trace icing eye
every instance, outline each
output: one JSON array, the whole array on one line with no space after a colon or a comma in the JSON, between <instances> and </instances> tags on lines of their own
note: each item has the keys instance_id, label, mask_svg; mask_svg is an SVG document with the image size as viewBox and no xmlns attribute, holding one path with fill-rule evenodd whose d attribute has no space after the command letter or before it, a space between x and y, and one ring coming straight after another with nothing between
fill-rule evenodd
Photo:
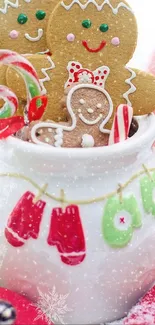
<instances>
[{"instance_id":1,"label":"icing eye","mask_svg":"<svg viewBox=\"0 0 155 325\"><path fill-rule=\"evenodd\" d=\"M101 32L107 32L109 30L109 26L106 24L101 24L99 28Z\"/></svg>"},{"instance_id":2,"label":"icing eye","mask_svg":"<svg viewBox=\"0 0 155 325\"><path fill-rule=\"evenodd\" d=\"M46 17L46 13L42 10L38 10L36 13L36 17L38 20L42 20Z\"/></svg>"},{"instance_id":3,"label":"icing eye","mask_svg":"<svg viewBox=\"0 0 155 325\"><path fill-rule=\"evenodd\" d=\"M24 24L28 21L28 17L24 14L23 13L19 14L19 15L17 19L18 23L20 24Z\"/></svg>"},{"instance_id":4,"label":"icing eye","mask_svg":"<svg viewBox=\"0 0 155 325\"><path fill-rule=\"evenodd\" d=\"M101 103L99 103L95 106L99 109L102 107Z\"/></svg>"},{"instance_id":5,"label":"icing eye","mask_svg":"<svg viewBox=\"0 0 155 325\"><path fill-rule=\"evenodd\" d=\"M90 28L92 24L90 20L88 18L87 20L83 20L82 22L82 26L85 28Z\"/></svg>"}]
</instances>

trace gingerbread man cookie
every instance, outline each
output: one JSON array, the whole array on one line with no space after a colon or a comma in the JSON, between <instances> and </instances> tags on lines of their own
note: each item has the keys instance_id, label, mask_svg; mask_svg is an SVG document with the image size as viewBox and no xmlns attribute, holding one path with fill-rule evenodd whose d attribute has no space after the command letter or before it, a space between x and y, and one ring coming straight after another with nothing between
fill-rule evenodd
<instances>
[{"instance_id":1,"label":"gingerbread man cookie","mask_svg":"<svg viewBox=\"0 0 155 325\"><path fill-rule=\"evenodd\" d=\"M142 115L152 112L155 108L154 92L155 90L155 79L153 76L125 66L131 58L135 50L137 39L137 26L135 17L133 12L129 5L125 1L115 0L60 0L50 16L47 29L47 42L49 50L52 50L52 59L55 66L53 70L50 91L50 104L45 118L53 119L53 113L60 117L62 116L61 106L60 102L65 88L76 82L92 84L91 85L105 87L102 81L106 78L106 82L105 89L112 103L111 107L114 113L115 108L121 103L127 104L133 107L134 111L134 115ZM110 129L113 115L112 113L107 126ZM103 70L104 65L105 74Z\"/></svg>"},{"instance_id":2,"label":"gingerbread man cookie","mask_svg":"<svg viewBox=\"0 0 155 325\"><path fill-rule=\"evenodd\" d=\"M0 47L12 50L22 54L28 53L29 54L34 54L39 52L44 53L49 53L46 42L46 29L49 16L57 2L56 0L36 0L0 0L0 28L1 32L0 39ZM12 89L16 94L19 100L19 109L18 113L22 114L25 105L26 91L25 86L21 77L11 68L4 66L0 66L0 84L6 85ZM37 56L31 56L31 60L35 67L42 81L43 79L43 93L45 94L44 84L50 80L50 71L47 75L47 71L51 69L51 64L46 55L45 59ZM7 71L11 71L12 69L12 73L7 73ZM0 100L0 107L2 106Z\"/></svg>"},{"instance_id":3,"label":"gingerbread man cookie","mask_svg":"<svg viewBox=\"0 0 155 325\"><path fill-rule=\"evenodd\" d=\"M13 50L21 54L30 53L34 53L43 52L47 51L46 36L46 27L48 20L49 16L57 2L56 0L15 0L0 0L0 28L1 32L0 39L0 48Z\"/></svg>"},{"instance_id":4,"label":"gingerbread man cookie","mask_svg":"<svg viewBox=\"0 0 155 325\"><path fill-rule=\"evenodd\" d=\"M24 128L22 132L20 132L18 136L24 140L32 142L38 144L50 145L54 147L83 147L83 148L103 146L108 144L108 130L104 129L105 124L111 115L112 111L111 101L105 89L95 85L81 84L76 84L70 88L69 86L65 94L66 100L62 101L62 109L65 109L68 117L68 123L56 123L48 121L44 122L40 122L33 124L29 127ZM65 105L67 102L67 106Z\"/></svg>"}]
</instances>

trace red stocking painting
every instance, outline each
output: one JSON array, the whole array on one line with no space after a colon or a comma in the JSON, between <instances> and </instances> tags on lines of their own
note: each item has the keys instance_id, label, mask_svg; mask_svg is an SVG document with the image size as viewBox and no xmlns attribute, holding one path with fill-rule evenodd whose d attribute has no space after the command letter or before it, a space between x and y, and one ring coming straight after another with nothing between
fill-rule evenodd
<instances>
[{"instance_id":1,"label":"red stocking painting","mask_svg":"<svg viewBox=\"0 0 155 325\"><path fill-rule=\"evenodd\" d=\"M30 238L37 239L39 234L40 225L42 218L44 209L46 204L45 202L40 200L35 203L33 201L35 197L35 195L34 194L30 192L26 192L20 199L13 210L9 217L9 218L6 229L5 230L5 235L7 240L12 246L17 247L23 246L26 240Z\"/></svg>"},{"instance_id":2,"label":"red stocking painting","mask_svg":"<svg viewBox=\"0 0 155 325\"><path fill-rule=\"evenodd\" d=\"M57 246L58 251L59 251L62 262L66 264L74 266L80 264L84 259L86 254L85 252L86 248L84 235L79 212L79 208L75 205L71 205L67 207L64 212L61 208L54 208L52 212L51 219L50 229L47 241L49 245L53 245Z\"/></svg>"}]
</instances>

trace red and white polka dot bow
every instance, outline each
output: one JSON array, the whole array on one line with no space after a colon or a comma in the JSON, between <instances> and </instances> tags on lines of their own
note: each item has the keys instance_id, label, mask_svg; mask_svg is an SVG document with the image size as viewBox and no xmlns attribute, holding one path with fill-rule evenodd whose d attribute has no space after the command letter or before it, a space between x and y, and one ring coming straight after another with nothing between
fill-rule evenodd
<instances>
[{"instance_id":1,"label":"red and white polka dot bow","mask_svg":"<svg viewBox=\"0 0 155 325\"><path fill-rule=\"evenodd\" d=\"M105 82L110 72L110 69L106 66L102 66L98 68L94 71L84 68L82 66L79 62L71 61L68 64L67 68L69 75L69 77L65 85L65 88L69 87L74 83L93 84L97 86L104 87Z\"/></svg>"}]
</instances>

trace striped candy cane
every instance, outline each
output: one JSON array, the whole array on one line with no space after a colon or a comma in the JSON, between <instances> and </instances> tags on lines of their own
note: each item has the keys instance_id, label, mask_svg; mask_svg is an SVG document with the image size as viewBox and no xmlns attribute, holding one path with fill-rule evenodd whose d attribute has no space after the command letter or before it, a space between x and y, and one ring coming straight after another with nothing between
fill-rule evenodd
<instances>
[{"instance_id":1,"label":"striped candy cane","mask_svg":"<svg viewBox=\"0 0 155 325\"><path fill-rule=\"evenodd\" d=\"M39 118L42 116L46 108L47 102L47 96L41 96L41 89L39 81L37 74L35 70L29 61L24 57L20 55L15 52L8 50L0 50L0 64L11 66L19 73L20 73L23 78L24 79L27 91L27 105L24 112L24 117L20 116L13 116L17 109L18 101L16 95L10 90L6 87L0 85L0 98L3 98L5 102L4 106L0 109L0 139L5 138L13 134L23 127L26 123Z\"/></svg>"},{"instance_id":2,"label":"striped candy cane","mask_svg":"<svg viewBox=\"0 0 155 325\"><path fill-rule=\"evenodd\" d=\"M4 101L5 102L2 108L0 108L0 119L5 118L6 118L10 117L14 115L17 109L18 105L18 100L16 96L10 89L5 86L0 86L0 99L1 97Z\"/></svg>"},{"instance_id":3,"label":"striped candy cane","mask_svg":"<svg viewBox=\"0 0 155 325\"><path fill-rule=\"evenodd\" d=\"M112 128L110 132L109 141L109 145L115 144L116 143L121 142L127 139L128 137L129 131L133 116L133 108L127 105L124 105L122 104L118 106L114 117Z\"/></svg>"},{"instance_id":4,"label":"striped candy cane","mask_svg":"<svg viewBox=\"0 0 155 325\"><path fill-rule=\"evenodd\" d=\"M15 52L7 50L0 50L0 64L9 65L7 66L12 66L16 71L20 73L23 78L24 79L27 91L27 107L28 107L30 102L34 97L42 95L41 94L41 89L39 81L37 74L35 70L29 61L24 57L20 55Z\"/></svg>"}]
</instances>

